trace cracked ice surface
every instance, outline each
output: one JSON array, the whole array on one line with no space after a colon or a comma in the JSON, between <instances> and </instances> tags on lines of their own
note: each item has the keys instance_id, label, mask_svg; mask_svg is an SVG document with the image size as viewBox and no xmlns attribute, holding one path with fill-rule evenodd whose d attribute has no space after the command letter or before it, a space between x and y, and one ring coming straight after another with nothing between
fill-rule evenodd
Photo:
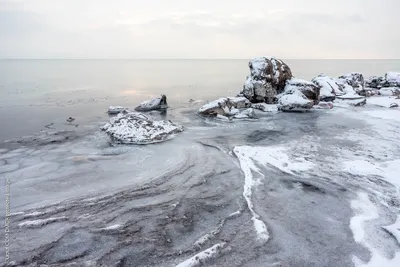
<instances>
[{"instance_id":1,"label":"cracked ice surface","mask_svg":"<svg viewBox=\"0 0 400 267\"><path fill-rule=\"evenodd\" d=\"M264 113L257 122L242 121L232 124L198 118L195 109L176 109L166 118L186 127L186 131L168 142L145 146L109 145L107 137L98 131L60 140L56 143L46 142L34 145L24 141L20 147L0 148L0 176L11 180L11 231L13 240L10 244L11 259L19 266L69 266L174 266L300 266L399 266L398 217L400 210L399 182L400 128L397 110L370 105L364 107L346 107L329 110L315 110L305 114ZM4 221L4 206L0 206L0 220ZM5 186L1 183L0 189L2 197ZM4 262L4 254L0 254L0 262ZM0 232L0 239L4 240L4 232Z\"/></svg>"}]
</instances>

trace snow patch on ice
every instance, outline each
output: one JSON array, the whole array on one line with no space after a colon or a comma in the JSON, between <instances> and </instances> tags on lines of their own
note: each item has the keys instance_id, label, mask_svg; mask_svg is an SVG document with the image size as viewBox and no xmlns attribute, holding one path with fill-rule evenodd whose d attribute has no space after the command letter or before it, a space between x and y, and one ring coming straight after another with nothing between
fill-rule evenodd
<instances>
[{"instance_id":1,"label":"snow patch on ice","mask_svg":"<svg viewBox=\"0 0 400 267\"><path fill-rule=\"evenodd\" d=\"M365 230L365 223L379 218L378 210L376 206L372 203L366 193L360 192L357 199L352 201L351 204L352 209L356 212L356 215L351 219L350 223L350 227L353 233L355 241L360 244L366 247L371 253L371 258L369 262L365 263L358 258L357 256L353 256L353 261L356 267L398 267L400 260L400 252L397 252L393 258L389 259L381 255L380 251L371 244L369 239L366 235Z\"/></svg>"},{"instance_id":2,"label":"snow patch on ice","mask_svg":"<svg viewBox=\"0 0 400 267\"><path fill-rule=\"evenodd\" d=\"M396 222L391 225L382 227L384 229L394 236L400 246L400 215L398 215Z\"/></svg>"},{"instance_id":3,"label":"snow patch on ice","mask_svg":"<svg viewBox=\"0 0 400 267\"><path fill-rule=\"evenodd\" d=\"M0 173L12 172L13 171L17 170L19 167L19 165L17 164L6 164L8 165L4 165L0 166Z\"/></svg>"},{"instance_id":4,"label":"snow patch on ice","mask_svg":"<svg viewBox=\"0 0 400 267\"><path fill-rule=\"evenodd\" d=\"M110 230L117 230L123 227L123 225L119 224L114 224L116 225L112 225L104 228L101 228L101 230L109 231Z\"/></svg>"},{"instance_id":5,"label":"snow patch on ice","mask_svg":"<svg viewBox=\"0 0 400 267\"><path fill-rule=\"evenodd\" d=\"M399 177L400 169L400 159L379 163L374 163L364 160L358 160L343 162L342 165L344 171L356 175L361 176L374 175L379 176L383 178L387 181L392 184L400 190L400 175Z\"/></svg>"},{"instance_id":6,"label":"snow patch on ice","mask_svg":"<svg viewBox=\"0 0 400 267\"><path fill-rule=\"evenodd\" d=\"M373 105L383 107L390 108L391 106L391 104L396 103L400 106L400 99L396 99L395 97L377 96L372 97L368 98L367 104L369 105Z\"/></svg>"},{"instance_id":7,"label":"snow patch on ice","mask_svg":"<svg viewBox=\"0 0 400 267\"><path fill-rule=\"evenodd\" d=\"M52 223L62 221L64 221L68 219L68 218L64 216L62 217L56 217L44 219L27 221L22 223L19 223L18 226L21 227L26 227L30 228L39 227Z\"/></svg>"},{"instance_id":8,"label":"snow patch on ice","mask_svg":"<svg viewBox=\"0 0 400 267\"><path fill-rule=\"evenodd\" d=\"M252 214L252 220L257 233L258 233L259 238L267 240L269 239L269 235L267 227L260 217L255 211L252 201L252 188L257 185L257 181L253 176L253 172L257 172L262 176L264 176L256 166L255 162L265 165L271 165L286 173L293 175L295 171L304 171L308 170L314 166L314 164L302 158L298 158L294 161L290 160L286 152L286 148L280 147L261 147L239 146L234 148L234 154L238 157L242 171L244 172L245 180L243 196L245 197L248 207Z\"/></svg>"},{"instance_id":9,"label":"snow patch on ice","mask_svg":"<svg viewBox=\"0 0 400 267\"><path fill-rule=\"evenodd\" d=\"M220 251L226 244L227 243L223 242L215 245L208 249L201 252L181 263L175 266L178 267L195 267L203 265L206 261L212 258L214 258L218 255Z\"/></svg>"},{"instance_id":10,"label":"snow patch on ice","mask_svg":"<svg viewBox=\"0 0 400 267\"><path fill-rule=\"evenodd\" d=\"M398 109L389 109L387 110L367 110L362 112L374 118L375 118L393 121L400 122L400 110Z\"/></svg>"},{"instance_id":11,"label":"snow patch on ice","mask_svg":"<svg viewBox=\"0 0 400 267\"><path fill-rule=\"evenodd\" d=\"M344 162L343 164L344 168L344 172L345 171L352 174L361 176L370 175L376 175L381 176L384 174L383 170L379 168L379 167L372 163L364 160L355 160L353 161Z\"/></svg>"}]
</instances>

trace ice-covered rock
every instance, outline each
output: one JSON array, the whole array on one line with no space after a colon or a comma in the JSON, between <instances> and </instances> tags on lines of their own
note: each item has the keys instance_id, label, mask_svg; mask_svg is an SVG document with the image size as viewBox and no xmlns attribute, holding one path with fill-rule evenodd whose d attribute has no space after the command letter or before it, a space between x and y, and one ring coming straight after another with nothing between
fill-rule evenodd
<instances>
[{"instance_id":1,"label":"ice-covered rock","mask_svg":"<svg viewBox=\"0 0 400 267\"><path fill-rule=\"evenodd\" d=\"M348 84L353 87L354 90L359 94L364 92L365 85L364 78L362 74L357 72L353 72L348 74L340 76L339 79L339 80L343 80Z\"/></svg>"},{"instance_id":2,"label":"ice-covered rock","mask_svg":"<svg viewBox=\"0 0 400 267\"><path fill-rule=\"evenodd\" d=\"M238 113L233 116L234 119L257 119L257 117L253 109L254 108L248 108Z\"/></svg>"},{"instance_id":3,"label":"ice-covered rock","mask_svg":"<svg viewBox=\"0 0 400 267\"><path fill-rule=\"evenodd\" d=\"M125 144L147 144L160 142L168 140L172 135L183 131L183 127L175 125L170 121L153 121L149 119L141 113L137 112L133 112L123 111L115 117L111 118L109 123L105 124L101 129L108 134L113 142Z\"/></svg>"},{"instance_id":4,"label":"ice-covered rock","mask_svg":"<svg viewBox=\"0 0 400 267\"><path fill-rule=\"evenodd\" d=\"M314 106L313 108L318 109L332 109L333 107L333 103L331 102L322 102L324 101L320 102L319 104Z\"/></svg>"},{"instance_id":5,"label":"ice-covered rock","mask_svg":"<svg viewBox=\"0 0 400 267\"><path fill-rule=\"evenodd\" d=\"M400 73L398 72L389 71L382 77L373 76L366 80L366 87L374 88L378 89L390 87L400 87Z\"/></svg>"},{"instance_id":6,"label":"ice-covered rock","mask_svg":"<svg viewBox=\"0 0 400 267\"><path fill-rule=\"evenodd\" d=\"M307 99L314 101L314 104L318 104L320 99L320 87L315 84L311 82L305 80L294 78L293 78L286 81L286 85L284 89L284 92L288 92L287 91L291 92L295 90L297 90L301 92Z\"/></svg>"},{"instance_id":7,"label":"ice-covered rock","mask_svg":"<svg viewBox=\"0 0 400 267\"><path fill-rule=\"evenodd\" d=\"M239 112L238 108L239 109L247 108L251 107L251 103L250 102L247 98L243 97L228 97L224 98L220 98L216 100L210 102L206 104L199 109L199 113L203 115L212 116L222 115L225 116L232 116Z\"/></svg>"},{"instance_id":8,"label":"ice-covered rock","mask_svg":"<svg viewBox=\"0 0 400 267\"><path fill-rule=\"evenodd\" d=\"M254 103L250 106L254 109L260 110L264 112L277 112L278 110L277 105L275 104L258 103Z\"/></svg>"},{"instance_id":9,"label":"ice-covered rock","mask_svg":"<svg viewBox=\"0 0 400 267\"><path fill-rule=\"evenodd\" d=\"M247 78L243 87L243 89L239 95L243 96L250 100L252 103L265 102L271 104L275 101L275 96L283 91L287 80L292 78L292 74L290 68L281 60L273 58L260 57L252 59L249 63L250 74Z\"/></svg>"},{"instance_id":10,"label":"ice-covered rock","mask_svg":"<svg viewBox=\"0 0 400 267\"><path fill-rule=\"evenodd\" d=\"M335 82L338 84L342 91L344 95L357 95L359 96L356 91L352 86L348 84L346 80L342 79L335 79Z\"/></svg>"},{"instance_id":11,"label":"ice-covered rock","mask_svg":"<svg viewBox=\"0 0 400 267\"><path fill-rule=\"evenodd\" d=\"M320 75L312 80L313 83L320 87L320 100L323 101L328 102L333 101L336 97L338 95L343 95L344 93L343 91L344 87L343 85L339 85L335 80L329 77L324 75Z\"/></svg>"},{"instance_id":12,"label":"ice-covered rock","mask_svg":"<svg viewBox=\"0 0 400 267\"><path fill-rule=\"evenodd\" d=\"M108 114L117 114L123 111L125 108L121 106L109 106L108 110Z\"/></svg>"},{"instance_id":13,"label":"ice-covered rock","mask_svg":"<svg viewBox=\"0 0 400 267\"><path fill-rule=\"evenodd\" d=\"M167 102L167 98L165 95L161 95L161 97L150 100L143 102L138 106L134 109L137 111L146 111L159 110L168 108Z\"/></svg>"},{"instance_id":14,"label":"ice-covered rock","mask_svg":"<svg viewBox=\"0 0 400 267\"><path fill-rule=\"evenodd\" d=\"M252 107L241 111L237 110L238 112L233 113L225 115L217 114L216 118L219 120L228 122L232 122L236 120L254 120L258 119Z\"/></svg>"},{"instance_id":15,"label":"ice-covered rock","mask_svg":"<svg viewBox=\"0 0 400 267\"><path fill-rule=\"evenodd\" d=\"M312 108L314 104L314 101L307 98L300 90L294 89L288 89L290 90L285 90L285 92L277 96L278 98L278 109L282 111L290 112L299 111L304 111L308 110Z\"/></svg>"}]
</instances>

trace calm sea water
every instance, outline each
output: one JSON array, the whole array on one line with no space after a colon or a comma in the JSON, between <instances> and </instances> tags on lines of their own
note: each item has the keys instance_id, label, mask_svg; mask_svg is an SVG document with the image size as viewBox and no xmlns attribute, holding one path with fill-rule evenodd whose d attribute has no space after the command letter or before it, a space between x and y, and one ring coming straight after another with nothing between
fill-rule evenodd
<instances>
[{"instance_id":1,"label":"calm sea water","mask_svg":"<svg viewBox=\"0 0 400 267\"><path fill-rule=\"evenodd\" d=\"M82 124L103 116L105 111L109 105L118 105L133 106L146 99L158 96L163 93L167 95L170 106L179 107L186 105L189 99L209 100L222 96L235 95L239 92L248 73L248 60L0 60L0 126L0 140L33 133L42 129L44 125L52 122L63 121L70 116L77 117ZM387 71L400 71L400 60L285 60L296 77L310 80L319 74L323 73L336 77L342 74L355 71L362 72L365 76L382 75Z\"/></svg>"}]
</instances>

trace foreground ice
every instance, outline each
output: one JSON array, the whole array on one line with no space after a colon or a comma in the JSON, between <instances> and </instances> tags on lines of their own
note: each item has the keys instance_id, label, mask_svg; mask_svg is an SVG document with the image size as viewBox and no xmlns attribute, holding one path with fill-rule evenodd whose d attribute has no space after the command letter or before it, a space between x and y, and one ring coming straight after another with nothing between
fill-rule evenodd
<instances>
[{"instance_id":1,"label":"foreground ice","mask_svg":"<svg viewBox=\"0 0 400 267\"><path fill-rule=\"evenodd\" d=\"M21 145L0 150L0 167L4 167L1 175L11 181L11 226L13 241L10 245L11 258L19 266L90 266L148 266L223 266L331 266L352 267L356 264L370 266L398 266L399 260L398 226L400 181L398 176L400 163L400 110L368 104L362 108L348 107L297 114L271 112L254 122L207 124L195 114L196 110L174 110L167 118L185 126L185 133L170 141L150 146L109 145L107 136L96 129L86 134L53 142L25 142ZM5 207L0 205L0 220L4 221ZM225 244L215 255L212 250L218 244ZM5 190L4 184L0 184L0 193ZM0 254L0 262L4 262L4 254ZM0 239L4 240L4 230L0 235Z\"/></svg>"}]
</instances>

